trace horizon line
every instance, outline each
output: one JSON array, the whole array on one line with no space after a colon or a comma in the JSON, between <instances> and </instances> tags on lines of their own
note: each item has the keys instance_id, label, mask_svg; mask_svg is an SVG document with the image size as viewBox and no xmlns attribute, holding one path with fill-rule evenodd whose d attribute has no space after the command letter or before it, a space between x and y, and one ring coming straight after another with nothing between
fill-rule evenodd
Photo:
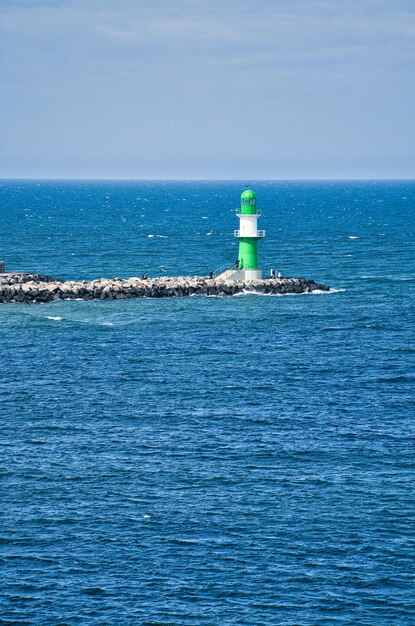
<instances>
[{"instance_id":1,"label":"horizon line","mask_svg":"<svg viewBox=\"0 0 415 626\"><path fill-rule=\"evenodd\" d=\"M93 182L97 181L120 182L242 182L248 180L245 178L132 178L78 177L0 177L0 182L11 181L41 181L45 182L56 181L64 181L68 182L77 181L89 181ZM415 182L415 178L400 177L382 178L365 177L339 178L309 178L257 178L247 179L253 182L353 182L357 181L376 182L393 182L397 181L404 182Z\"/></svg>"}]
</instances>

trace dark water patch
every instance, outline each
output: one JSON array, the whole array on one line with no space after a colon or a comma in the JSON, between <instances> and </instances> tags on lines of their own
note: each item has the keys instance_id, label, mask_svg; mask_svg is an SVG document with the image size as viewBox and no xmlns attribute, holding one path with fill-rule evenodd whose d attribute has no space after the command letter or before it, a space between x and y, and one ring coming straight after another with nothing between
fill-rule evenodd
<instances>
[{"instance_id":1,"label":"dark water patch","mask_svg":"<svg viewBox=\"0 0 415 626\"><path fill-rule=\"evenodd\" d=\"M99 587L88 587L81 590L84 595L93 596L101 596L106 594L105 590Z\"/></svg>"},{"instance_id":2,"label":"dark water patch","mask_svg":"<svg viewBox=\"0 0 415 626\"><path fill-rule=\"evenodd\" d=\"M377 378L378 382L393 383L414 383L415 381L415 376L411 375L402 375L398 376L391 376L381 377Z\"/></svg>"}]
</instances>

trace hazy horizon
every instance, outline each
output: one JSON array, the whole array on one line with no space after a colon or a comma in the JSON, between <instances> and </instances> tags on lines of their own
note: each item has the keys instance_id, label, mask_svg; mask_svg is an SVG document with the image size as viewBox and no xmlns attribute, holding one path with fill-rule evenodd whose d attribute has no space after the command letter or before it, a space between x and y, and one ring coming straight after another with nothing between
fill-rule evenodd
<instances>
[{"instance_id":1,"label":"hazy horizon","mask_svg":"<svg viewBox=\"0 0 415 626\"><path fill-rule=\"evenodd\" d=\"M98 177L94 178L88 177L1 177L0 182L13 181L38 181L49 182L53 181L74 182L81 181L92 182L96 181L109 182L190 182L239 182L245 185L247 178L200 178L196 177L180 178L171 178L167 177L161 178L122 178ZM415 178L357 178L296 178L259 178L249 179L249 184L253 184L257 182L397 182L414 182Z\"/></svg>"}]
</instances>

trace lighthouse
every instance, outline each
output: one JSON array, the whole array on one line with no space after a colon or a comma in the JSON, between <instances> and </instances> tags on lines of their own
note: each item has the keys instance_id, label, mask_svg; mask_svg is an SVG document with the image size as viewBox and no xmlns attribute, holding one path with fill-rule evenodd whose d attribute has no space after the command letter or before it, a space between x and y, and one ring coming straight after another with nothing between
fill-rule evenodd
<instances>
[{"instance_id":1,"label":"lighthouse","mask_svg":"<svg viewBox=\"0 0 415 626\"><path fill-rule=\"evenodd\" d=\"M236 279L239 278L243 280L255 280L262 279L262 271L259 266L258 259L258 240L265 237L265 230L258 230L258 219L261 215L261 211L256 205L256 195L254 191L248 189L243 192L241 196L241 207L237 215L240 221L239 230L235 230L234 234L239 240L238 267L237 272L238 276L233 277Z\"/></svg>"}]
</instances>

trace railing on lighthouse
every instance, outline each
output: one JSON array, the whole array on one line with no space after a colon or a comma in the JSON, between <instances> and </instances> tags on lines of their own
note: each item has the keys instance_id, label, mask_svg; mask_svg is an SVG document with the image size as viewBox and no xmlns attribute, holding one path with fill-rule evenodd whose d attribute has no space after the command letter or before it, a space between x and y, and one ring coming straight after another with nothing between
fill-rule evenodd
<instances>
[{"instance_id":1,"label":"railing on lighthouse","mask_svg":"<svg viewBox=\"0 0 415 626\"><path fill-rule=\"evenodd\" d=\"M257 229L255 235L248 235L250 236L254 236L258 238L262 238L266 236L266 230L261 229ZM239 230L234 230L234 236L238 238L245 236L249 236L247 235L241 235L241 231Z\"/></svg>"}]
</instances>

